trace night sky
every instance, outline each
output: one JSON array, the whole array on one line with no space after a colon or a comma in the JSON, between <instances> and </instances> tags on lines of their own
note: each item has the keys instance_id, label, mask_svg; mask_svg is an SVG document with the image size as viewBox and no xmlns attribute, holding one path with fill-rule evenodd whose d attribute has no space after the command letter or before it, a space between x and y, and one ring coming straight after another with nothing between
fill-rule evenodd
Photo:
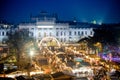
<instances>
[{"instance_id":1,"label":"night sky","mask_svg":"<svg viewBox=\"0 0 120 80\"><path fill-rule=\"evenodd\" d=\"M81 22L90 22L94 20L98 21L96 22L109 23L116 23L120 22L120 0L0 0L0 20L5 20L9 22L16 23L22 22L28 20L30 17L30 15L34 15L34 16L38 15L41 11L47 11L49 13L57 13L60 20L73 20L74 17L76 17L76 21L77 20Z\"/></svg>"}]
</instances>

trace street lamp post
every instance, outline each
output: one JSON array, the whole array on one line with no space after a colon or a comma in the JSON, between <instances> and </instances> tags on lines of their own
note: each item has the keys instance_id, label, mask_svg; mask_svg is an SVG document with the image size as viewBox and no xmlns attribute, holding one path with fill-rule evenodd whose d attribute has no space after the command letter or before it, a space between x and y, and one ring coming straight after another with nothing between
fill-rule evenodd
<instances>
[{"instance_id":1,"label":"street lamp post","mask_svg":"<svg viewBox=\"0 0 120 80\"><path fill-rule=\"evenodd\" d=\"M30 52L30 62L32 65L32 57L34 53L32 49Z\"/></svg>"},{"instance_id":2,"label":"street lamp post","mask_svg":"<svg viewBox=\"0 0 120 80\"><path fill-rule=\"evenodd\" d=\"M32 63L32 59L34 52L33 50L30 50L30 54L29 52L30 58L30 63L28 65L28 75L30 78L30 74Z\"/></svg>"}]
</instances>

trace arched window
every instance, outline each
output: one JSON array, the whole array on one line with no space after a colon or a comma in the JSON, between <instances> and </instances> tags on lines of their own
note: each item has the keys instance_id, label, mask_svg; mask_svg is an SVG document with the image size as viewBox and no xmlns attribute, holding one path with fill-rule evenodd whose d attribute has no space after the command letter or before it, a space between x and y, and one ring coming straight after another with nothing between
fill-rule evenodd
<instances>
[{"instance_id":1,"label":"arched window","mask_svg":"<svg viewBox=\"0 0 120 80\"><path fill-rule=\"evenodd\" d=\"M8 37L9 32L7 30L6 34Z\"/></svg>"},{"instance_id":2,"label":"arched window","mask_svg":"<svg viewBox=\"0 0 120 80\"><path fill-rule=\"evenodd\" d=\"M85 31L86 36L87 35L87 31Z\"/></svg>"},{"instance_id":3,"label":"arched window","mask_svg":"<svg viewBox=\"0 0 120 80\"><path fill-rule=\"evenodd\" d=\"M72 35L71 31L69 31L69 35Z\"/></svg>"},{"instance_id":4,"label":"arched window","mask_svg":"<svg viewBox=\"0 0 120 80\"><path fill-rule=\"evenodd\" d=\"M74 35L76 35L76 31L75 30Z\"/></svg>"},{"instance_id":5,"label":"arched window","mask_svg":"<svg viewBox=\"0 0 120 80\"><path fill-rule=\"evenodd\" d=\"M81 35L84 35L84 33L85 32L81 31Z\"/></svg>"},{"instance_id":6,"label":"arched window","mask_svg":"<svg viewBox=\"0 0 120 80\"><path fill-rule=\"evenodd\" d=\"M2 32L2 36L4 36L4 34L6 33Z\"/></svg>"},{"instance_id":7,"label":"arched window","mask_svg":"<svg viewBox=\"0 0 120 80\"><path fill-rule=\"evenodd\" d=\"M78 35L80 35L80 31L78 31Z\"/></svg>"},{"instance_id":8,"label":"arched window","mask_svg":"<svg viewBox=\"0 0 120 80\"><path fill-rule=\"evenodd\" d=\"M91 30L90 35L92 35L92 31Z\"/></svg>"}]
</instances>

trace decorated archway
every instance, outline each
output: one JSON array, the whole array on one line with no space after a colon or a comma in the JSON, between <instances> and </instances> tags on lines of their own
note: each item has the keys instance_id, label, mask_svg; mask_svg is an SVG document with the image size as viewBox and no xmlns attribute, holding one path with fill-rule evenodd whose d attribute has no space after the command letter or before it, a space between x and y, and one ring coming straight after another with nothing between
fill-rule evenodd
<instances>
[{"instance_id":1,"label":"decorated archway","mask_svg":"<svg viewBox=\"0 0 120 80\"><path fill-rule=\"evenodd\" d=\"M48 46L60 47L60 42L54 37L44 37L40 42L38 45L41 47L48 47L46 46L50 47Z\"/></svg>"}]
</instances>

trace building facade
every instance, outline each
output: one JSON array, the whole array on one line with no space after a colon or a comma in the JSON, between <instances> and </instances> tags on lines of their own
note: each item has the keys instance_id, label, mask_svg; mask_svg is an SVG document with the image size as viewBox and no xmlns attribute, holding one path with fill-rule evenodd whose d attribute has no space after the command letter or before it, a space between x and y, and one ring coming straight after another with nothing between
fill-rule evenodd
<instances>
[{"instance_id":1,"label":"building facade","mask_svg":"<svg viewBox=\"0 0 120 80\"><path fill-rule=\"evenodd\" d=\"M11 29L11 28L13 25L2 23L0 23L0 45L3 44L6 39L8 39L8 34Z\"/></svg>"},{"instance_id":2,"label":"building facade","mask_svg":"<svg viewBox=\"0 0 120 80\"><path fill-rule=\"evenodd\" d=\"M39 16L32 18L32 22L26 23L22 23L18 25L19 29L28 29L30 33L29 32L29 36L31 36L35 38L37 42L38 41L39 42L42 38L47 37L54 37L59 41L65 43L76 42L83 38L88 37L90 36L91 38L94 34L94 32L92 27L88 27L87 25L79 23L80 22L70 21L60 21L56 18L57 17L53 15L49 15L46 13L41 13Z\"/></svg>"},{"instance_id":3,"label":"building facade","mask_svg":"<svg viewBox=\"0 0 120 80\"><path fill-rule=\"evenodd\" d=\"M8 47L6 43L6 40L8 40L8 34L12 28L11 28L13 25L5 23L0 23L0 57L4 57L3 56L5 57L8 52Z\"/></svg>"}]
</instances>

